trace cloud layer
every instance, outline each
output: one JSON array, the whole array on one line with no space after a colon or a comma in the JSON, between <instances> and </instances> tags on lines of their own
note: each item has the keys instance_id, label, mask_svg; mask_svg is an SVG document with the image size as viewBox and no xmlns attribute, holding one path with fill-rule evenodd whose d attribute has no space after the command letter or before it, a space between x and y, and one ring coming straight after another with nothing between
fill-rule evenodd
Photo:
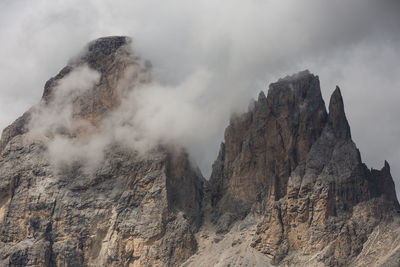
<instances>
[{"instance_id":1,"label":"cloud layer","mask_svg":"<svg viewBox=\"0 0 400 267\"><path fill-rule=\"evenodd\" d=\"M231 112L246 110L250 98L278 78L306 68L320 76L323 93L326 102L335 85L340 85L344 98L346 111L352 128L353 137L360 148L364 160L372 167L380 168L385 158L391 164L398 188L400 173L400 148L397 144L400 134L400 125L398 121L398 102L400 98L400 33L400 3L396 1L355 0L350 2L337 1L261 1L257 0L245 1L185 1L181 0L163 1L150 0L146 1L50 1L7 0L0 3L0 23L5 26L0 28L0 40L2 44L0 67L0 125L2 129L40 99L45 81L63 67L70 57L78 53L87 42L100 36L115 35L128 35L134 38L135 52L152 61L154 68L154 77L159 82L146 91L137 91L145 101L160 101L161 110L153 110L154 106L143 103L143 116L152 116L155 120L143 121L143 127L165 126L170 132L169 137L186 144L203 171L208 175L211 163L215 157Z\"/></svg>"}]
</instances>

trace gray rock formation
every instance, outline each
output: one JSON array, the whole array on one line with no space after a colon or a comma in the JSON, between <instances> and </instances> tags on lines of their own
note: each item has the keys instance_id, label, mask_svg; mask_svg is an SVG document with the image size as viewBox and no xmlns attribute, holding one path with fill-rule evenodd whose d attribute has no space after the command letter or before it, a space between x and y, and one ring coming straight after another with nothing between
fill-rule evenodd
<instances>
[{"instance_id":1,"label":"gray rock formation","mask_svg":"<svg viewBox=\"0 0 400 267\"><path fill-rule=\"evenodd\" d=\"M267 99L262 91L252 110L245 114L233 117L225 133L225 143L221 145L221 150L214 165L210 181L213 189L212 200L216 207L216 217L222 212L224 217L221 227L226 226L238 215L243 218L255 201L263 199L274 202L285 195L288 181L290 174L299 164L305 160L311 147L319 137L326 122L327 116L319 87L319 80L307 72L303 72L294 77L287 78L271 85ZM227 217L227 211L232 214Z\"/></svg>"},{"instance_id":2,"label":"gray rock formation","mask_svg":"<svg viewBox=\"0 0 400 267\"><path fill-rule=\"evenodd\" d=\"M261 218L252 247L273 258L272 263L277 264L301 265L302 261L294 259L294 254L313 255L318 262L328 266L342 266L350 264L363 249L363 245L375 227L381 224L389 224L397 219L398 228L399 208L389 167L387 161L382 170L369 170L362 162L359 152L351 138L350 129L346 118L340 89L337 87L331 97L328 116L321 96L318 77L305 71L271 84L267 98L262 92L253 109L246 114L233 118L225 133L225 142L214 165L210 183L216 230L227 232L233 223L251 213L258 214Z\"/></svg>"},{"instance_id":3,"label":"gray rock formation","mask_svg":"<svg viewBox=\"0 0 400 267\"><path fill-rule=\"evenodd\" d=\"M209 181L204 180L197 168L192 165L184 149L170 145L160 144L149 149L144 153L120 142L107 143L97 164L88 169L84 160L74 154L68 163L55 165L50 152L50 145L59 135L73 144L91 138L103 130L104 124L132 91L151 82L151 64L143 60L132 51L129 38L116 36L101 38L90 43L82 54L70 61L68 65L46 83L41 102L27 112L4 130L0 142L0 266L301 266L400 266L400 211L388 162L381 170L369 169L362 163L360 153L351 138L350 128L346 118L340 89L336 88L330 100L328 113L321 95L318 77L304 71L271 84L266 97L262 91L247 113L232 116ZM61 113L57 120L71 119L50 130L36 131L46 120L38 120L38 115L61 111L60 105L67 109L67 113ZM71 74L85 67L96 72L85 72L90 78L82 90L81 84L70 83L72 92L62 92ZM69 99L68 105L60 101L60 95Z\"/></svg>"}]
</instances>

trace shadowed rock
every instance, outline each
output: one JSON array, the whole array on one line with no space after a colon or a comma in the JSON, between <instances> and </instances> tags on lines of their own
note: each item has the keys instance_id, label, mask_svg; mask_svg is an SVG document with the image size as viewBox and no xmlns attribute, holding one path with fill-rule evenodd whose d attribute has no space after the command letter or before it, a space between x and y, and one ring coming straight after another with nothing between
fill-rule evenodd
<instances>
[{"instance_id":1,"label":"shadowed rock","mask_svg":"<svg viewBox=\"0 0 400 267\"><path fill-rule=\"evenodd\" d=\"M344 106L342 97L339 86L338 88L337 86L331 97L329 105L329 114L328 121L334 132L336 137L338 138L347 139L351 139L350 127L349 126L344 110Z\"/></svg>"},{"instance_id":2,"label":"shadowed rock","mask_svg":"<svg viewBox=\"0 0 400 267\"><path fill-rule=\"evenodd\" d=\"M321 94L318 77L305 71L293 76L289 76L270 85L267 97L261 92L254 108L247 113L239 116L233 117L229 126L225 132L225 142L214 165L210 181L213 190L212 197L213 203L216 207L215 216L221 216L223 212L230 212L229 223L221 222L222 225L229 226L234 220L247 214L252 204L257 200L264 199L271 201L278 200L286 194L287 183L291 173L300 163L305 161L312 145L320 136L327 119L327 115Z\"/></svg>"},{"instance_id":3,"label":"shadowed rock","mask_svg":"<svg viewBox=\"0 0 400 267\"><path fill-rule=\"evenodd\" d=\"M399 221L397 211L399 207L390 171L387 162L382 170L370 170L362 163L360 153L351 138L350 129L345 114L342 96L338 86L333 93L329 105L329 115L326 114L324 101L321 96L318 77L304 71L271 84L267 98L262 92L254 104L254 108L247 113L233 118L225 132L225 141L222 145L217 159L214 164L210 182L214 221L217 233L229 232L232 225L236 224L248 214L258 214L262 218L257 227L256 238L251 246L271 257L274 264L303 266L303 262L295 254L313 255L314 264L322 264L326 266L341 266L349 264L363 250L363 244L376 227L382 227Z\"/></svg>"}]
</instances>

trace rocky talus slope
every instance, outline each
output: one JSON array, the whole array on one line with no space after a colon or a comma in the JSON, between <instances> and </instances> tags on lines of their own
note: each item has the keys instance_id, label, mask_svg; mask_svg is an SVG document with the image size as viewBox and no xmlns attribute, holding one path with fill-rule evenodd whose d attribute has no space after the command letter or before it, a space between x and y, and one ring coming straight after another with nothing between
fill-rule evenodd
<instances>
[{"instance_id":1,"label":"rocky talus slope","mask_svg":"<svg viewBox=\"0 0 400 267\"><path fill-rule=\"evenodd\" d=\"M51 153L59 140L67 140L71 145L97 138L117 120L113 112L123 106L122 111L135 112L136 101L124 102L135 89L151 83L151 64L132 52L129 38L117 36L101 38L89 43L83 52L46 83L41 101L4 130L0 142L0 266L274 266L400 266L400 209L388 163L380 170L368 169L351 137L351 131L345 115L340 89L336 88L331 96L328 112L322 97L318 77L306 71L282 79L270 85L267 97L262 91L247 113L232 116L209 181L205 180L190 160L185 150L176 145L161 143L143 152L113 138L103 149L97 163L88 168L84 157L61 150L68 162L56 163ZM123 122L124 129L135 129L136 125L128 125L130 120ZM91 154L83 148L82 154Z\"/></svg>"}]
</instances>

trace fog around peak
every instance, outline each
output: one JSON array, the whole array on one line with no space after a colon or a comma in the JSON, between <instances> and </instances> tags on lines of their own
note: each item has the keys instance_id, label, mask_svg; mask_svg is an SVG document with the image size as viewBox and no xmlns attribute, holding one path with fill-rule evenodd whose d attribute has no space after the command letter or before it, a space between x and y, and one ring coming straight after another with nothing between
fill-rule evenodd
<instances>
[{"instance_id":1,"label":"fog around peak","mask_svg":"<svg viewBox=\"0 0 400 267\"><path fill-rule=\"evenodd\" d=\"M260 90L266 90L268 84L288 75L307 69L320 77L322 91L326 104L335 86L339 85L342 91L346 112L352 131L353 138L360 149L363 159L370 167L381 168L385 159L389 161L397 187L399 187L400 167L400 147L396 145L400 135L400 127L398 123L398 102L400 98L400 36L399 1L386 1L358 0L347 3L340 1L244 1L200 1L195 3L181 0L165 1L65 1L6 1L0 3L0 22L5 26L0 28L0 38L2 45L0 67L1 94L0 101L0 127L4 128L29 108L39 102L45 81L54 75L90 41L102 36L125 35L133 37L134 53L152 62L155 82L146 90L137 91L142 101L141 117L148 118L140 122L140 127L161 130L152 132L153 137L179 140L186 145L207 177L210 172L211 163L215 158L231 113L246 110L250 99L257 96Z\"/></svg>"}]
</instances>

